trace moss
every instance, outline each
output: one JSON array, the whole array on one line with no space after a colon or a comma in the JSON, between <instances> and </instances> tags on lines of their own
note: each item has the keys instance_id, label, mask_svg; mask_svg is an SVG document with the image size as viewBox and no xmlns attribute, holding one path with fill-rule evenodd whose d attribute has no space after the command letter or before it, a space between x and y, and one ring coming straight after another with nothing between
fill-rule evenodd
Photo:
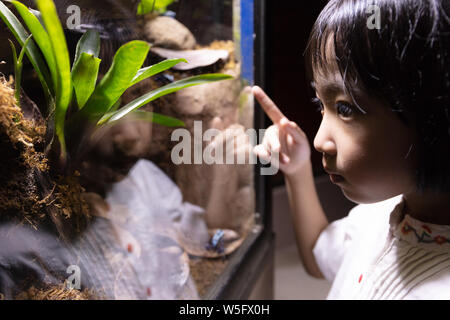
<instances>
[{"instance_id":1,"label":"moss","mask_svg":"<svg viewBox=\"0 0 450 320\"><path fill-rule=\"evenodd\" d=\"M65 283L60 285L48 286L39 289L33 286L28 289L28 290L21 293L15 297L15 300L98 300L99 296L92 291L88 290L84 290L68 289Z\"/></svg>"},{"instance_id":2,"label":"moss","mask_svg":"<svg viewBox=\"0 0 450 320\"><path fill-rule=\"evenodd\" d=\"M12 87L12 80L0 79L0 213L0 221L15 222L21 224L29 224L36 229L43 220L52 221L59 232L65 230L72 235L80 232L89 218L89 211L87 205L81 196L84 190L78 182L77 174L56 178L51 177L51 165L44 151L45 145L46 124L44 119L35 114L30 118L26 118L22 110L16 104Z\"/></svg>"}]
</instances>

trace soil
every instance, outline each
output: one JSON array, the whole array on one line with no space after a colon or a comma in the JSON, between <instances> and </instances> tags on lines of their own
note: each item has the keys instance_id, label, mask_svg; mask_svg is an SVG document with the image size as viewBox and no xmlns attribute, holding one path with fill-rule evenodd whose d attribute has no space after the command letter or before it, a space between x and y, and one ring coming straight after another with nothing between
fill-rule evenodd
<instances>
[{"instance_id":1,"label":"soil","mask_svg":"<svg viewBox=\"0 0 450 320\"><path fill-rule=\"evenodd\" d=\"M210 259L194 257L190 257L189 262L190 269L191 275L195 283L198 293L201 298L204 298L211 286L219 277L224 271L229 261L228 257L222 258Z\"/></svg>"},{"instance_id":2,"label":"soil","mask_svg":"<svg viewBox=\"0 0 450 320\"><path fill-rule=\"evenodd\" d=\"M58 233L65 240L79 233L89 218L88 207L81 197L81 193L85 190L77 182L76 174L63 177L51 171L51 165L44 151L47 145L45 137L46 129L45 122L36 106L24 96L22 100L22 108L17 106L12 88L13 82L0 79L0 155L0 203L0 222L14 222L18 224L28 224L36 229L43 226Z\"/></svg>"},{"instance_id":3,"label":"soil","mask_svg":"<svg viewBox=\"0 0 450 320\"><path fill-rule=\"evenodd\" d=\"M96 300L100 298L91 291L87 290L80 291L75 289L67 289L65 284L60 284L62 285L48 287L39 289L33 286L26 291L21 293L15 297L15 300Z\"/></svg>"}]
</instances>

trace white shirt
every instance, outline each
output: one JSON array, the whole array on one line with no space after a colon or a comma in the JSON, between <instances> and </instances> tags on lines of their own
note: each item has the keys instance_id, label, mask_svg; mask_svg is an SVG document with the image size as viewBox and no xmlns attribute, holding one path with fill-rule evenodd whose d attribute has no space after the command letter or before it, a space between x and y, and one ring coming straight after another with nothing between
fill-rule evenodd
<instances>
[{"instance_id":1,"label":"white shirt","mask_svg":"<svg viewBox=\"0 0 450 320\"><path fill-rule=\"evenodd\" d=\"M352 209L347 217L333 222L320 235L313 250L317 263L326 279L333 283L327 299L450 299L450 226L436 225L419 221L403 213L403 195L395 197L378 203L358 205Z\"/></svg>"}]
</instances>

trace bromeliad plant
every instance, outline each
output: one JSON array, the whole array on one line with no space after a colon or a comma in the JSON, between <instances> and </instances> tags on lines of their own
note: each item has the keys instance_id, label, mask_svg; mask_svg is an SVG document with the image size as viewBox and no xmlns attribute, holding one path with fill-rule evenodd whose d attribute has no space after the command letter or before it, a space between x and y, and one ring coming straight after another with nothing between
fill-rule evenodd
<instances>
[{"instance_id":1,"label":"bromeliad plant","mask_svg":"<svg viewBox=\"0 0 450 320\"><path fill-rule=\"evenodd\" d=\"M29 9L18 1L10 1L20 15L31 35L4 3L0 1L0 16L22 47L37 73L45 95L51 120L50 127L54 128L56 139L52 139L52 146L58 144L60 162L65 166L67 162L67 139L72 144L81 144L83 133L78 131L86 129L86 124L96 127L112 123L129 114L133 114L143 119L150 119L154 122L170 126L184 125L181 121L165 116L139 110L144 105L160 97L188 87L233 78L224 74L206 74L182 79L156 89L119 108L121 97L127 89L146 79L166 70L181 62L188 62L183 59L170 59L148 67L142 68L150 48L150 44L137 40L126 43L118 49L109 70L99 83L97 79L101 61L99 57L100 41L98 33L94 31L88 31L82 36L77 45L75 56L72 66L63 29L52 0L35 0L39 11ZM16 92L20 91L17 73L21 70L16 70ZM68 116L67 111L73 106L76 110ZM70 150L79 150L75 147Z\"/></svg>"}]
</instances>

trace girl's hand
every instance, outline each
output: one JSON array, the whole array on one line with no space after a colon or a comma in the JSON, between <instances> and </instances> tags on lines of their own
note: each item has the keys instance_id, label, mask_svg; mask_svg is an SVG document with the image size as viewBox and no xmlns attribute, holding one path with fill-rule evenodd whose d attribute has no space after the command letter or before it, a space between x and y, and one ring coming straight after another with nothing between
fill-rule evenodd
<instances>
[{"instance_id":1,"label":"girl's hand","mask_svg":"<svg viewBox=\"0 0 450 320\"><path fill-rule=\"evenodd\" d=\"M294 122L287 119L278 108L275 104L264 92L260 87L254 86L252 89L254 96L273 123L265 132L262 143L254 147L253 152L259 157L268 161L272 158L272 154L276 157L278 153L279 159L279 168L285 175L291 175L297 172L304 167L310 159L311 151L307 137L300 127Z\"/></svg>"}]
</instances>

